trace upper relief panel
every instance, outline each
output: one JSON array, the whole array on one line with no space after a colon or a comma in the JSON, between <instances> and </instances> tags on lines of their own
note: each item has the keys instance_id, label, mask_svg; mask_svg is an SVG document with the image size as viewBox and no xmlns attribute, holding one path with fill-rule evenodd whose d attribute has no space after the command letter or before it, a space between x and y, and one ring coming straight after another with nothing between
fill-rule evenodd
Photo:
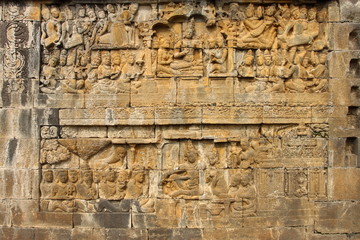
<instances>
[{"instance_id":1,"label":"upper relief panel","mask_svg":"<svg viewBox=\"0 0 360 240\"><path fill-rule=\"evenodd\" d=\"M170 84L158 83L162 79L170 79L169 82L179 80L196 80L196 89L216 86L207 79L225 79L234 94L261 92L285 93L290 92L327 92L326 56L327 40L326 20L327 16L326 9L313 5L269 4L265 5L230 3L216 5L202 1L189 3L109 4L42 5L41 42L43 48L42 55L42 71L40 90L44 93L61 93L114 94L128 96L144 93L163 92L178 92L177 87L182 85L186 87L187 83ZM162 85L170 89L162 89Z\"/></svg>"}]
</instances>

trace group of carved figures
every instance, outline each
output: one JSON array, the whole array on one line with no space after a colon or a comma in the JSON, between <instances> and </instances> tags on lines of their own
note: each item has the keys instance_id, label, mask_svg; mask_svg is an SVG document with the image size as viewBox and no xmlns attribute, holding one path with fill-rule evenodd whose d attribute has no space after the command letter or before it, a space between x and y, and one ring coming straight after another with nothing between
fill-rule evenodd
<instances>
[{"instance_id":1,"label":"group of carved figures","mask_svg":"<svg viewBox=\"0 0 360 240\"><path fill-rule=\"evenodd\" d=\"M163 172L160 181L152 180L151 184L158 184L158 194L154 197L149 197L149 188L148 171L109 170L84 170L42 169L41 199L48 202L47 211L69 211L66 206L72 200L81 201L77 203L83 211L93 211L84 205L94 205L93 199L97 201L93 210L100 211L107 209L111 211L117 211L115 206L125 200L135 200L138 211L151 213L155 211L155 198L166 198L196 200L211 200L211 204L207 207L210 214L215 216L224 211L242 215L254 215L256 211L256 199L259 194L257 190L259 186L255 184L256 173L254 169L210 169L203 172L195 170L173 170ZM281 187L275 187L281 191L276 193L283 196L296 197L304 197L308 196L310 187L312 197L323 197L326 192L323 181L323 170L316 169L311 172L311 180L307 169L291 169L281 171L283 182L277 182ZM274 176L269 172L269 177Z\"/></svg>"},{"instance_id":2,"label":"group of carved figures","mask_svg":"<svg viewBox=\"0 0 360 240\"><path fill-rule=\"evenodd\" d=\"M144 62L142 58L131 52L122 52L118 50L84 51L77 49L70 51L64 49L60 51L53 51L52 54L44 56L44 63L48 64L43 66L41 83L40 87L43 93L54 93L60 89L64 92L69 93L79 93L83 92L90 93L129 93L131 88L135 91L142 85L138 78L144 73L143 64Z\"/></svg>"},{"instance_id":3,"label":"group of carved figures","mask_svg":"<svg viewBox=\"0 0 360 240\"><path fill-rule=\"evenodd\" d=\"M251 78L252 83L244 88L245 92L296 92L300 93L307 92L322 92L327 90L328 81L327 79L327 69L326 65L327 59L327 52L319 52L309 51L292 48L289 51L285 49L279 50L275 49L263 51L259 49L254 54L252 50L250 50L245 54L243 62L239 65L238 70L240 77Z\"/></svg>"},{"instance_id":4,"label":"group of carved figures","mask_svg":"<svg viewBox=\"0 0 360 240\"><path fill-rule=\"evenodd\" d=\"M42 174L43 179L41 185L41 193L43 199L97 199L99 198L112 200L133 199L146 196L147 192L147 188L144 187L145 183L145 171L129 171L123 170L119 172L111 169L106 171L78 170L73 169L67 170L57 170L43 169Z\"/></svg>"},{"instance_id":5,"label":"group of carved figures","mask_svg":"<svg viewBox=\"0 0 360 240\"><path fill-rule=\"evenodd\" d=\"M142 11L151 11L146 22L138 13L138 4L117 5L113 4L104 5L49 6L43 5L42 12L43 19L41 41L43 48L41 91L47 93L53 93L59 90L68 93L128 93L131 89L136 94L141 85L141 76L146 72L147 77L153 77L156 71L157 77L186 76L235 77L256 78L256 82L244 87L245 92L318 92L325 91L327 86L326 73L326 52L322 51L326 46L325 27L326 12L315 7L279 5L257 6L250 4L245 7L236 3L216 7L211 4L180 4L172 3L165 5L150 4L151 8ZM189 20L183 22L172 21L178 17L184 17ZM199 14L204 16L204 20L197 18ZM242 59L237 56L244 52ZM250 49L246 54L242 49ZM140 48L147 50L139 53Z\"/></svg>"},{"instance_id":6,"label":"group of carved figures","mask_svg":"<svg viewBox=\"0 0 360 240\"><path fill-rule=\"evenodd\" d=\"M233 3L216 7L211 3L201 5L189 3L174 3L155 5L157 4L147 4L152 8L141 11L147 15L147 19L142 19L138 14L139 5L134 3L130 4L84 5L68 6L42 5L42 16L43 20L41 42L46 49L57 48L68 49L82 45L85 50L96 47L139 47L135 40L135 35L142 37L156 33L153 27L160 23L164 24L171 24L176 17L182 17L191 18L197 15L202 15L205 20L204 24L208 29L217 28L221 29L220 33L226 38L229 47L252 48L290 48L296 46L312 44L311 50L320 50L326 46L324 37L325 31L321 23L326 21L326 10L315 7L289 5L269 5L265 6L249 4L246 6ZM191 34L186 37L185 30L183 38L192 38ZM197 34L205 39L206 33ZM143 23L150 22L150 24Z\"/></svg>"},{"instance_id":7,"label":"group of carved figures","mask_svg":"<svg viewBox=\"0 0 360 240\"><path fill-rule=\"evenodd\" d=\"M81 46L85 49L88 49L95 45L115 45L119 47L128 47L133 46L133 42L134 34L132 25L134 17L138 9L138 4L116 5L110 4L103 6L77 5L73 7L66 5L61 8L56 5L47 6L43 4L41 12L43 20L42 27L41 43L46 49L56 48L60 48L68 49ZM116 38L112 37L116 34Z\"/></svg>"},{"instance_id":8,"label":"group of carved figures","mask_svg":"<svg viewBox=\"0 0 360 240\"><path fill-rule=\"evenodd\" d=\"M139 201L139 205L143 212L153 209L154 202L149 199L148 192L149 187L145 171L137 171L115 170L113 169L104 171L94 170L60 170L42 169L42 181L40 186L41 192L41 198L44 200L59 200L66 201L75 199L84 200L92 200L101 199L112 200L135 199ZM225 180L223 174L214 170L206 172L206 182L210 189L204 191L199 185L199 172L188 170L177 170L165 172L159 184L161 191L167 196L172 198L197 199L207 199L212 196L216 199L225 199L238 211L248 209L254 210L255 191L253 170L250 169L246 170L239 170L231 176L229 185Z\"/></svg>"}]
</instances>

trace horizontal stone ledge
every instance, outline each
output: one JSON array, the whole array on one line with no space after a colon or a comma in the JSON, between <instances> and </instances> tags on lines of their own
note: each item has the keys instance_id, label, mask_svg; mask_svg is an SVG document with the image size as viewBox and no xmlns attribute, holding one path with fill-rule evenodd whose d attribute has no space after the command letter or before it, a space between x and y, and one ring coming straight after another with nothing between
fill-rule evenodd
<instances>
[{"instance_id":1,"label":"horizontal stone ledge","mask_svg":"<svg viewBox=\"0 0 360 240\"><path fill-rule=\"evenodd\" d=\"M154 108L150 107L146 108L136 108L92 109L61 109L59 112L60 125L67 126L92 126L96 125L99 126L106 125L110 126L121 125L166 125L199 124L250 124L273 123L279 123L328 122L332 112L332 107L326 106L315 107L295 106L243 106L239 107L235 106L219 107L203 107L184 107Z\"/></svg>"}]
</instances>

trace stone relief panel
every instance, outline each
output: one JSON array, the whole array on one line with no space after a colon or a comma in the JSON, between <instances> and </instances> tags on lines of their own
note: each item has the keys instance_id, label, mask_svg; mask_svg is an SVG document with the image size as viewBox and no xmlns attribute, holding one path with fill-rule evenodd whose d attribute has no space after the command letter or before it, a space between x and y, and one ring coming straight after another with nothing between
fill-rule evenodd
<instances>
[{"instance_id":1,"label":"stone relief panel","mask_svg":"<svg viewBox=\"0 0 360 240\"><path fill-rule=\"evenodd\" d=\"M317 5L230 3L213 3L202 1L185 3L117 3L109 4L41 5L41 59L39 92L47 100L61 100L58 125L43 125L40 130L41 140L40 160L41 170L40 195L40 210L47 212L131 212L136 227L149 228L166 225L187 227L222 226L236 227L237 222L277 214L278 208L266 209L266 201L311 201L327 199L327 185L329 114L334 110L329 104L328 41L327 8ZM58 107L56 101L47 103Z\"/></svg>"},{"instance_id":2,"label":"stone relief panel","mask_svg":"<svg viewBox=\"0 0 360 240\"><path fill-rule=\"evenodd\" d=\"M195 3L110 4L42 5L41 16L42 69L40 83L40 92L47 94L112 94L124 96L164 91L160 83L161 79L170 82L196 80L199 88L210 87L214 92L216 88L208 84L213 81L230 81L235 86L234 93L320 93L328 91L327 55L327 26L324 22L327 18L326 9L315 5L268 4L264 5L231 3ZM171 89L164 90L170 93ZM180 83L179 90L183 88Z\"/></svg>"},{"instance_id":3,"label":"stone relief panel","mask_svg":"<svg viewBox=\"0 0 360 240\"><path fill-rule=\"evenodd\" d=\"M160 219L165 218L158 204L168 205L172 201L179 201L190 205L182 207L183 211L192 205L197 207L191 210L202 216L198 221L216 223L223 220L225 215L235 218L263 216L264 212L258 208L259 201L266 198L309 199L322 199L328 197L326 188L328 156L327 145L327 125L311 124L245 124L222 127L214 125L211 137L207 136L209 130L193 124L190 129L195 129L201 134L188 137L175 132L185 130L181 125L143 126L138 129L133 126L89 127L77 126L42 126L41 157L40 207L42 211L79 212L127 212L131 209L135 212ZM91 137L81 137L84 131ZM233 135L224 135L228 131ZM169 135L169 128L174 134Z\"/></svg>"}]
</instances>

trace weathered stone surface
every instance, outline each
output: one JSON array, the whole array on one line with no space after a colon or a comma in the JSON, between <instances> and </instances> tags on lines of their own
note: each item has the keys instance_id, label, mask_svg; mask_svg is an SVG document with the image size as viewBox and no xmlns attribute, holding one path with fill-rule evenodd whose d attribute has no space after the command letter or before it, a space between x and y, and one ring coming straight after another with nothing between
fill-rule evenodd
<instances>
[{"instance_id":1,"label":"weathered stone surface","mask_svg":"<svg viewBox=\"0 0 360 240\"><path fill-rule=\"evenodd\" d=\"M101 228L74 228L72 231L71 235L71 239L82 239L95 240L99 240L106 239L107 234L105 229ZM112 238L115 239L117 238ZM110 239L112 239L111 237Z\"/></svg>"},{"instance_id":2,"label":"weathered stone surface","mask_svg":"<svg viewBox=\"0 0 360 240\"><path fill-rule=\"evenodd\" d=\"M315 222L315 231L322 233L355 233L359 232L360 225L356 219L358 219L360 211L359 210L360 206L358 202L345 201L343 202L330 202L316 203L317 214Z\"/></svg>"},{"instance_id":3,"label":"weathered stone surface","mask_svg":"<svg viewBox=\"0 0 360 240\"><path fill-rule=\"evenodd\" d=\"M32 228L7 228L4 227L0 228L0 235L1 239L6 240L20 240L25 239L34 240L35 238L35 230Z\"/></svg>"},{"instance_id":4,"label":"weathered stone surface","mask_svg":"<svg viewBox=\"0 0 360 240\"><path fill-rule=\"evenodd\" d=\"M360 40L359 3L351 0L316 0L174 1L102 1L0 1L0 129L0 239L283 239L357 239L360 231L358 225L360 146Z\"/></svg>"},{"instance_id":5,"label":"weathered stone surface","mask_svg":"<svg viewBox=\"0 0 360 240\"><path fill-rule=\"evenodd\" d=\"M85 213L80 213L78 214L74 214L73 219L75 228L76 227L101 228L129 228L130 226L130 214L128 213L97 213L93 214Z\"/></svg>"},{"instance_id":6,"label":"weathered stone surface","mask_svg":"<svg viewBox=\"0 0 360 240\"><path fill-rule=\"evenodd\" d=\"M359 189L360 189L360 168L334 168L329 170L329 174L330 178L329 187L330 198L333 200L355 200L359 199L360 195Z\"/></svg>"},{"instance_id":7,"label":"weathered stone surface","mask_svg":"<svg viewBox=\"0 0 360 240\"><path fill-rule=\"evenodd\" d=\"M199 229L183 228L185 229L150 229L149 232L149 239L160 239L158 240L167 239L181 240L190 239L194 240L201 239L202 239L202 231L203 230Z\"/></svg>"},{"instance_id":8,"label":"weathered stone surface","mask_svg":"<svg viewBox=\"0 0 360 240\"><path fill-rule=\"evenodd\" d=\"M108 240L123 239L136 240L144 240L151 239L150 237L149 239L148 230L146 229L109 229L108 231L107 229L106 238Z\"/></svg>"},{"instance_id":9,"label":"weathered stone surface","mask_svg":"<svg viewBox=\"0 0 360 240\"><path fill-rule=\"evenodd\" d=\"M45 228L41 229L41 228L39 229L35 229L35 240L48 239L60 240L63 239L71 239L71 229L52 228Z\"/></svg>"}]
</instances>

